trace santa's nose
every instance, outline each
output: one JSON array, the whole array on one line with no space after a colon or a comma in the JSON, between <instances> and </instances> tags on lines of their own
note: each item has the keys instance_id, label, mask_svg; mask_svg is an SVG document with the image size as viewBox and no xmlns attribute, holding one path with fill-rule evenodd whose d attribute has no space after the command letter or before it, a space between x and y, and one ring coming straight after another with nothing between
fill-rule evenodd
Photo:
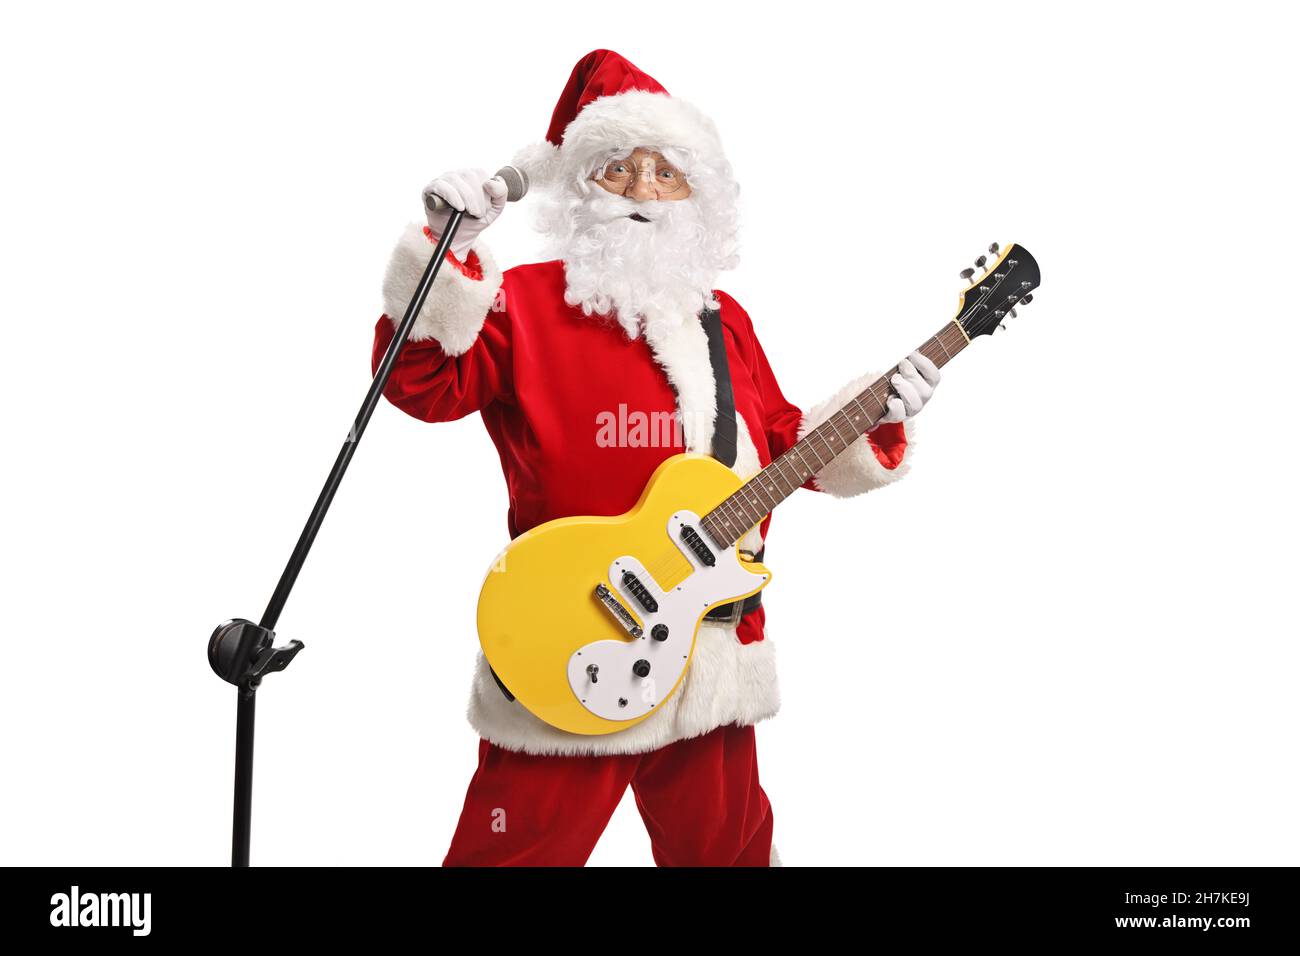
<instances>
[{"instance_id":1,"label":"santa's nose","mask_svg":"<svg viewBox=\"0 0 1300 956\"><path fill-rule=\"evenodd\" d=\"M652 178L653 172L648 173L644 170L638 170L631 187L627 195L638 201L654 200L658 198L658 194L654 187Z\"/></svg>"}]
</instances>

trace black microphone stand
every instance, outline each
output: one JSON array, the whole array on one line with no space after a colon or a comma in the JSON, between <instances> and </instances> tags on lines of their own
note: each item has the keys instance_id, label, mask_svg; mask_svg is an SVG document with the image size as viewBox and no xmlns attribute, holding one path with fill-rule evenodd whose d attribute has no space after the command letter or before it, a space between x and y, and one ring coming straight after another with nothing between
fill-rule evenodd
<instances>
[{"instance_id":1,"label":"black microphone stand","mask_svg":"<svg viewBox=\"0 0 1300 956\"><path fill-rule=\"evenodd\" d=\"M209 663L218 676L238 687L232 850L232 867L249 866L256 692L264 675L285 669L304 645L296 639L280 647L273 646L275 626L349 464L390 377L398 355L408 337L464 215L454 208L392 339L271 598L258 624L239 618L225 622L215 630L208 644Z\"/></svg>"}]
</instances>

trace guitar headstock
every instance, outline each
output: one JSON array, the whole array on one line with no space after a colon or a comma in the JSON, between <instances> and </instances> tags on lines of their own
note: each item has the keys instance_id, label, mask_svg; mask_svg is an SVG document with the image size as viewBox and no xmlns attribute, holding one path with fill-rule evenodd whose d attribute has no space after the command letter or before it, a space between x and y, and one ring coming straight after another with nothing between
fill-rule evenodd
<instances>
[{"instance_id":1,"label":"guitar headstock","mask_svg":"<svg viewBox=\"0 0 1300 956\"><path fill-rule=\"evenodd\" d=\"M962 292L959 309L955 320L970 339L991 333L1001 326L1004 320L1017 316L1016 307L1027 305L1032 299L1032 292L1039 286L1041 279L1038 264L1024 247L1012 243L1003 250L994 242L986 255L981 255L975 262L975 268L963 269L960 276L971 284Z\"/></svg>"}]
</instances>

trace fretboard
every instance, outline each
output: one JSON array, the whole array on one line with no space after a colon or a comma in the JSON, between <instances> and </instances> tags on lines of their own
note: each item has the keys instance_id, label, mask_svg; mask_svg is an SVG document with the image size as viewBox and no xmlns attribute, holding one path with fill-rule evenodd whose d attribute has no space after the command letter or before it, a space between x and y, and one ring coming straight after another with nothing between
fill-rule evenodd
<instances>
[{"instance_id":1,"label":"fretboard","mask_svg":"<svg viewBox=\"0 0 1300 956\"><path fill-rule=\"evenodd\" d=\"M855 397L748 481L738 490L701 519L701 524L716 545L727 548L736 542L779 504L872 428L885 413L887 402L893 394L889 379L896 373L896 366ZM919 351L938 366L942 366L970 343L965 333L955 322L949 322L941 331L922 345Z\"/></svg>"}]
</instances>

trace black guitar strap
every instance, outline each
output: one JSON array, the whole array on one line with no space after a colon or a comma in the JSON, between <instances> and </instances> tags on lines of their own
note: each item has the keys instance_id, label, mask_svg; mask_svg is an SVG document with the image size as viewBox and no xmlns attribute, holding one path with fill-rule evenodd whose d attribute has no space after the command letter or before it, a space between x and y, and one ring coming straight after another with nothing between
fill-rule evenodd
<instances>
[{"instance_id":1,"label":"black guitar strap","mask_svg":"<svg viewBox=\"0 0 1300 956\"><path fill-rule=\"evenodd\" d=\"M712 456L727 467L734 466L737 455L737 423L732 382L727 361L725 343L719 310L714 309L701 312L701 321L707 335L710 360L715 380L717 413L712 444ZM761 604L761 591L742 602L735 602L715 608L706 615L706 620L734 624L745 614L752 612ZM761 550L754 560L762 560Z\"/></svg>"},{"instance_id":2,"label":"black guitar strap","mask_svg":"<svg viewBox=\"0 0 1300 956\"><path fill-rule=\"evenodd\" d=\"M727 359L725 343L719 309L708 309L701 313L700 319L707 336L710 361L715 381L716 406L717 410L712 445L712 456L727 467L733 467L737 456L737 427L733 389Z\"/></svg>"}]
</instances>

